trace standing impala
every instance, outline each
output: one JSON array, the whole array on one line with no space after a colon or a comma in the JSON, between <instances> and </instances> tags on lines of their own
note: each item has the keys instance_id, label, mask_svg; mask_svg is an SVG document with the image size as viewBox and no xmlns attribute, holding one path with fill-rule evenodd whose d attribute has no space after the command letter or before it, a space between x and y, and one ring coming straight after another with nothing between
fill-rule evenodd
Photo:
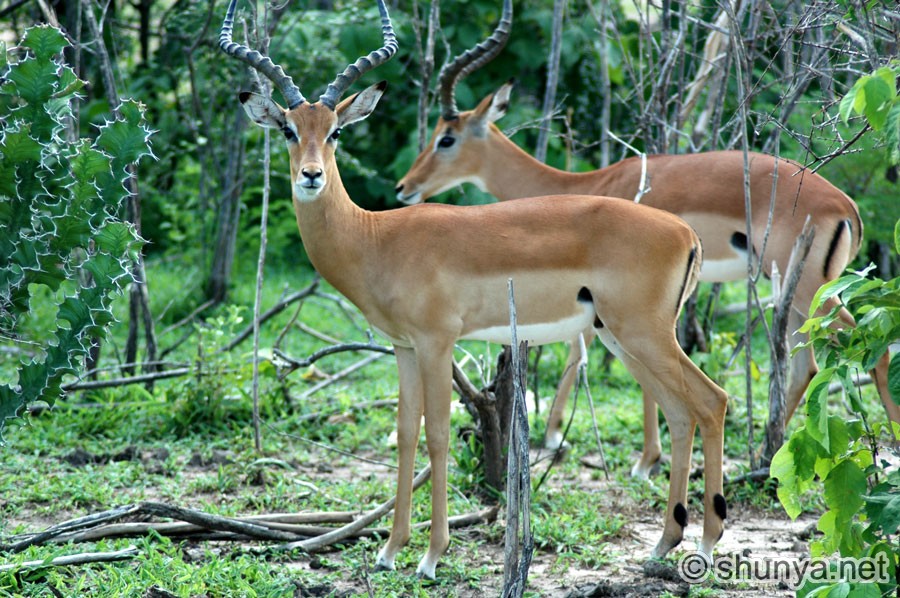
<instances>
[{"instance_id":1,"label":"standing impala","mask_svg":"<svg viewBox=\"0 0 900 598\"><path fill-rule=\"evenodd\" d=\"M458 112L453 89L461 78L488 62L499 52L508 37L511 6L506 0L501 23L489 39L458 56L440 72L441 114L431 140L396 187L398 201L413 205L464 182L472 182L502 201L551 194L591 194L624 198L638 198L644 176L652 188L640 197L640 202L681 216L696 230L703 243L704 259L699 280L715 282L746 279L748 246L761 260L768 275L774 260L781 272L785 272L793 245L809 216L817 232L796 291L791 318L791 330L795 330L804 322L814 295L823 284L838 277L859 250L863 228L855 202L820 175L809 173L796 163L759 153L749 154L749 175L753 239L748 244L744 190L744 161L742 151L715 151L696 154L648 156L645 166L640 158L630 158L601 170L576 174L549 167L521 150L493 124L507 109L512 83L503 84L497 92L484 98L473 111ZM548 423L545 443L552 448L562 441L562 427L565 404L576 375L573 365L580 360L580 343L571 343L570 363L560 383ZM810 348L794 353L786 399L786 421L792 416L817 368ZM631 474L645 477L661 455L656 408L645 394L644 407L645 446L641 457ZM890 419L900 423L900 408L892 400L886 383L889 358L886 354L871 373ZM850 313L841 308L839 317L847 326L856 325ZM768 239L766 231L771 204L774 210ZM832 298L824 311L836 305Z\"/></svg>"},{"instance_id":2,"label":"standing impala","mask_svg":"<svg viewBox=\"0 0 900 598\"><path fill-rule=\"evenodd\" d=\"M391 535L377 559L378 567L392 569L396 555L409 538L413 471L421 418L424 414L432 483L431 545L418 566L418 575L433 578L437 561L449 544L447 489L452 352L457 339L476 339L508 343L507 279L515 280L519 338L537 344L573 338L580 331L591 327L660 405L672 431L672 466L664 531L652 554L661 557L681 541L687 521L687 487L694 430L700 426L705 464L704 528L701 549L709 556L723 531L726 506L722 491L723 428L727 396L684 355L675 339L675 323L683 301L695 287L700 264L700 242L692 229L676 216L652 208L609 199L583 196L537 198L521 202L468 207L425 205L384 212L367 212L352 202L341 181L334 153L341 128L365 118L373 111L385 88L381 82L339 102L341 96L361 75L389 59L398 48L383 0L378 0L385 45L343 70L314 104L306 101L289 76L266 56L231 41L236 0L231 0L220 35L220 47L272 80L288 102L287 110L263 96L244 92L238 98L253 122L284 132L290 157L294 209L305 248L317 271L361 310L372 326L389 338L395 347L399 376L397 497Z\"/></svg>"}]
</instances>

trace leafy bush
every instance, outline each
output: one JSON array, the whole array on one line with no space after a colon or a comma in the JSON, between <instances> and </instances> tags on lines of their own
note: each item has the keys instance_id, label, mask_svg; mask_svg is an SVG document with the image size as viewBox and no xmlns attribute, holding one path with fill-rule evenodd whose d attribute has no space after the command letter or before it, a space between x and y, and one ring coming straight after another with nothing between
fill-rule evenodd
<instances>
[{"instance_id":1,"label":"leafy bush","mask_svg":"<svg viewBox=\"0 0 900 598\"><path fill-rule=\"evenodd\" d=\"M129 167L150 153L148 143L150 132L144 124L142 107L133 101L121 104L116 118L101 125L95 139L72 139L73 105L83 84L63 61L60 54L67 45L64 35L56 28L45 26L29 29L19 49L28 52L21 60L11 61L5 47L0 57L0 169L0 251L0 341L9 352L19 355L18 372L9 374L0 386L0 428L28 403L40 399L53 404L67 375L76 374L94 339L103 335L113 320L111 300L131 281L130 265L141 244L133 227L117 216L128 193L124 185ZM39 321L24 317L30 308L39 306L46 316Z\"/></svg>"},{"instance_id":2,"label":"leafy bush","mask_svg":"<svg viewBox=\"0 0 900 598\"><path fill-rule=\"evenodd\" d=\"M859 371L869 371L900 335L900 277L887 281L867 277L868 269L841 277L822 287L813 302L811 314L831 297L838 297L857 319L858 327L835 332L828 327L836 318L836 311L809 320L804 327L824 366L810 383L807 399L807 419L774 457L770 474L779 481L778 496L788 514L794 519L801 513L801 495L821 482L826 510L819 519L818 530L823 534L811 543L811 556L873 557L882 553L888 555L891 573L895 571L899 554L896 535L900 522L900 472L882 457L891 450L879 442L885 437L896 438L893 424L872 424L854 380ZM848 396L853 418L830 415L827 408L828 386L833 381L840 382ZM835 584L836 595L847 595L846 590L865 595L881 595L871 584ZM888 380L893 396L900 396L900 355L891 359ZM828 595L832 586L802 588L800 594ZM898 221L895 230L895 246L900 253L900 225Z\"/></svg>"}]
</instances>

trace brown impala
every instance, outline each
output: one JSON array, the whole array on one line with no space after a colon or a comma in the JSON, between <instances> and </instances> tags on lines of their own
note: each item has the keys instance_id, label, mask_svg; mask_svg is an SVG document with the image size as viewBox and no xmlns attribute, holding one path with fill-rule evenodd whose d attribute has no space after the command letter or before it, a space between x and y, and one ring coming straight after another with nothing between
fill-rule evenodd
<instances>
[{"instance_id":1,"label":"brown impala","mask_svg":"<svg viewBox=\"0 0 900 598\"><path fill-rule=\"evenodd\" d=\"M507 41L512 8L506 0L501 23L489 39L458 56L440 72L441 113L431 141L396 187L398 201L413 205L464 182L473 183L502 201L550 194L591 194L630 199L640 197L640 202L678 215L690 224L702 239L704 258L699 280L714 282L746 279L748 247L759 257L768 275L773 261L784 273L794 243L808 216L817 232L794 298L790 328L795 331L807 317L812 297L823 284L838 277L858 252L863 228L855 202L821 176L807 172L794 162L759 153L751 153L749 174L753 239L748 244L744 190L744 159L740 151L715 151L696 154L648 156L645 167L640 158L630 158L609 167L586 173L571 173L547 166L520 149L493 124L506 113L512 84L507 83L481 101L473 111L458 112L454 92L458 80L491 60ZM579 342L572 342L569 363L558 389L547 427L546 445L555 448L562 440L563 412L577 371L571 366L581 359ZM801 350L792 357L785 418L790 419L817 369L811 350ZM644 407L644 449L631 474L645 477L661 456L656 408L645 394ZM887 385L887 353L872 373L889 418L900 423L900 408L891 400ZM848 311L840 309L840 318L848 327L856 324ZM771 231L765 239L770 206L774 202ZM652 188L639 196L644 176ZM585 331L585 344L591 341L590 331Z\"/></svg>"},{"instance_id":2,"label":"brown impala","mask_svg":"<svg viewBox=\"0 0 900 598\"><path fill-rule=\"evenodd\" d=\"M661 557L681 541L687 520L687 486L695 427L700 426L705 466L704 528L701 549L709 556L723 531L726 507L722 492L722 450L726 395L683 354L675 339L675 323L683 301L695 286L700 265L700 239L680 218L659 210L616 200L586 196L553 196L512 203L467 207L424 205L384 212L366 212L351 200L341 181L334 153L341 128L368 117L385 90L382 82L340 101L340 97L361 75L389 59L398 48L383 0L378 1L385 45L346 68L314 103L307 102L289 77L266 56L231 41L236 0L231 0L220 37L220 47L274 81L289 105L286 109L265 97L245 92L238 97L253 122L284 132L290 157L294 209L303 243L317 271L361 310L372 326L393 342L399 374L397 497L391 534L376 563L392 570L396 555L410 537L410 512L414 462L421 418L424 414L432 481L431 545L418 566L418 575L434 578L436 562L449 545L447 490L452 351L457 339L476 339L508 343L507 280L514 280L519 321L518 338L537 344L570 339L589 327L614 352L661 407L672 431L672 466L664 532L652 554Z\"/></svg>"}]
</instances>

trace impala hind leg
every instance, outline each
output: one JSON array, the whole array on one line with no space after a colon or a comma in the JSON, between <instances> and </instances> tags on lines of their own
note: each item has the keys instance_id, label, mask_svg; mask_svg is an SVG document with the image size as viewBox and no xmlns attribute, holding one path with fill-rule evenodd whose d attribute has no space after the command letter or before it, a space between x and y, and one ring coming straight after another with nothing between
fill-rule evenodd
<instances>
[{"instance_id":1,"label":"impala hind leg","mask_svg":"<svg viewBox=\"0 0 900 598\"><path fill-rule=\"evenodd\" d=\"M417 576L434 580L436 566L440 558L449 546L449 534L447 492L448 460L450 429L452 362L452 354L453 346L452 342L444 346L439 346L435 343L430 344L430 349L427 353L417 352L419 373L423 383L426 439L431 466L432 502L431 525L429 549L419 562L417 569Z\"/></svg>"},{"instance_id":2,"label":"impala hind leg","mask_svg":"<svg viewBox=\"0 0 900 598\"><path fill-rule=\"evenodd\" d=\"M414 475L415 459L424 404L423 388L415 355L412 349L395 346L399 381L399 395L397 421L398 466L396 500L391 533L387 542L378 555L375 568L383 570L393 570L396 555L409 540L412 497L412 483Z\"/></svg>"},{"instance_id":3,"label":"impala hind leg","mask_svg":"<svg viewBox=\"0 0 900 598\"><path fill-rule=\"evenodd\" d=\"M889 420L895 422L900 423L900 408L892 397L888 385L888 371L890 363L890 356L888 350L878 362L873 370L869 372L876 387ZM850 326L856 326L855 318L843 307L838 314L841 320L846 324Z\"/></svg>"},{"instance_id":4,"label":"impala hind leg","mask_svg":"<svg viewBox=\"0 0 900 598\"><path fill-rule=\"evenodd\" d=\"M557 450L563 443L563 432L567 400L571 394L578 376L578 368L583 358L582 351L582 343L577 339L569 343L570 351L565 370L558 386L548 419L547 430L545 436L545 449ZM653 398L645 392L643 402L643 424L644 442L641 456L630 471L633 478L646 479L658 471L662 453L659 436L658 413L657 406ZM589 347L597 333L591 328L584 332L584 348Z\"/></svg>"},{"instance_id":5,"label":"impala hind leg","mask_svg":"<svg viewBox=\"0 0 900 598\"><path fill-rule=\"evenodd\" d=\"M722 487L722 455L724 439L724 422L728 396L697 368L677 345L673 334L663 336L650 330L634 336L644 340L641 344L620 349L622 361L639 382L644 392L656 397L668 423L672 445L672 454L669 493L663 535L653 551L653 556L661 558L682 541L688 518L687 503L687 490L691 465L694 430L699 425L703 441L705 490L704 509L704 528L701 549L710 556L723 531L726 511ZM605 343L618 344L612 333L600 331Z\"/></svg>"},{"instance_id":6,"label":"impala hind leg","mask_svg":"<svg viewBox=\"0 0 900 598\"><path fill-rule=\"evenodd\" d=\"M890 365L890 355L887 351L878 361L873 370L869 372L887 416L890 421L900 423L900 407L891 396L891 392L887 384L887 376ZM786 421L790 419L793 409L797 407L802 399L810 380L819 371L810 351L809 355L810 363L807 383L794 394L794 383L793 379L795 371L793 360L791 364L791 385L786 404ZM856 327L856 321L851 313L842 307L838 312L840 323L835 327ZM793 315L790 323L798 328L806 319L804 314L798 313L795 320ZM832 298L818 313L826 313L833 308L835 302ZM799 353L791 358L797 358Z\"/></svg>"},{"instance_id":7,"label":"impala hind leg","mask_svg":"<svg viewBox=\"0 0 900 598\"><path fill-rule=\"evenodd\" d=\"M583 332L584 344L577 338L569 343L569 354L563 375L558 385L548 418L544 442L545 448L552 450L560 448L564 441L563 432L567 402L577 381L580 363L587 357L582 354L582 346L586 351L596 335L591 328Z\"/></svg>"}]
</instances>

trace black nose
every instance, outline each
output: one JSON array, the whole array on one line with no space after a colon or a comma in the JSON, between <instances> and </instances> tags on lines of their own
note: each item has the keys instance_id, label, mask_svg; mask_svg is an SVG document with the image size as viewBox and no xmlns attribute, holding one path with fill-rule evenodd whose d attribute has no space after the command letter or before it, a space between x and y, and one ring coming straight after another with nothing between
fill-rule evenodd
<instances>
[{"instance_id":1,"label":"black nose","mask_svg":"<svg viewBox=\"0 0 900 598\"><path fill-rule=\"evenodd\" d=\"M401 185L396 186L395 191L396 193L400 193L403 189L404 185L400 184Z\"/></svg>"},{"instance_id":2,"label":"black nose","mask_svg":"<svg viewBox=\"0 0 900 598\"><path fill-rule=\"evenodd\" d=\"M319 170L311 171L304 169L300 172L308 179L313 180L321 176L323 171Z\"/></svg>"}]
</instances>

